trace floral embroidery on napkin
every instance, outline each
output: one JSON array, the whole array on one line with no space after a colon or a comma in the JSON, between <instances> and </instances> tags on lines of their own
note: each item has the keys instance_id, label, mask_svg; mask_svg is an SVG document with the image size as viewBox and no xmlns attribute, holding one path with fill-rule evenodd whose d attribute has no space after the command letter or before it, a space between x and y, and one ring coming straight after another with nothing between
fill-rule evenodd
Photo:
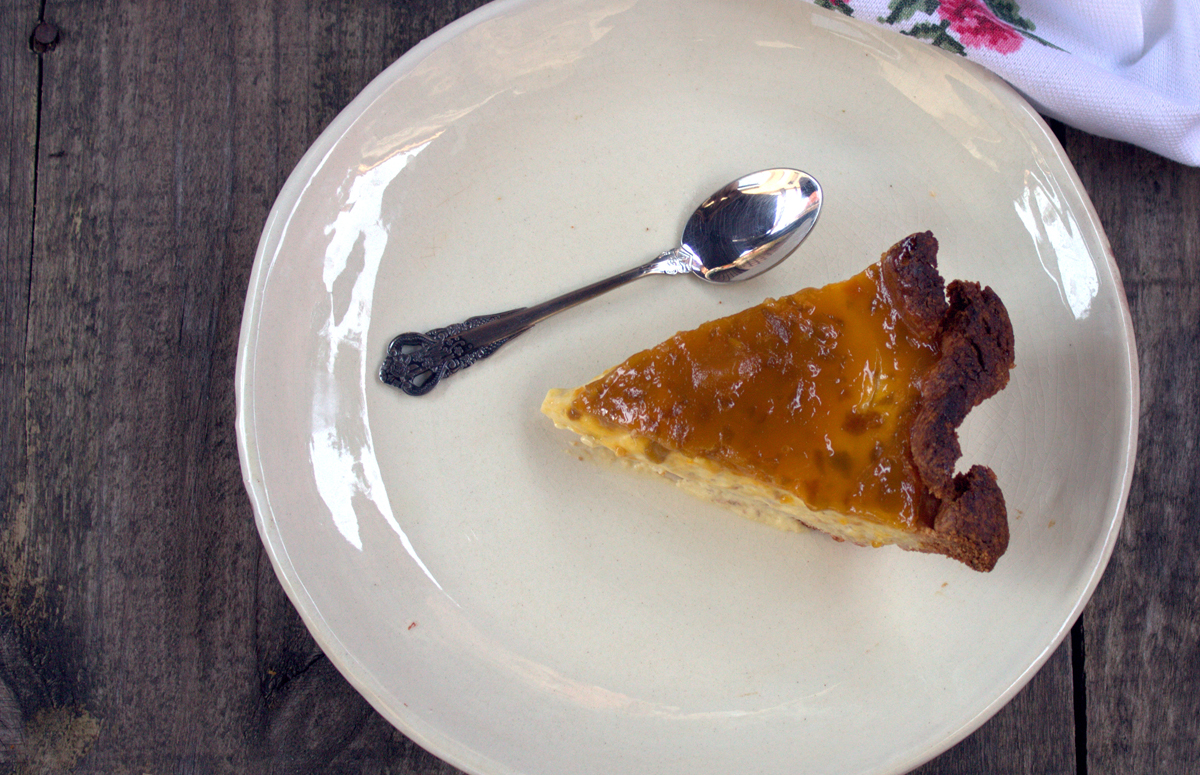
<instances>
[{"instance_id":1,"label":"floral embroidery on napkin","mask_svg":"<svg viewBox=\"0 0 1200 775\"><path fill-rule=\"evenodd\" d=\"M1130 142L1188 165L1200 166L1200 85L1196 65L1200 51L1200 25L1195 24L1198 0L1124 0L1120 2L1077 0L807 0L812 3L878 27L884 27L975 61L1010 83L1041 113L1089 133ZM1069 41L1073 52L1056 45Z\"/></svg>"},{"instance_id":2,"label":"floral embroidery on napkin","mask_svg":"<svg viewBox=\"0 0 1200 775\"><path fill-rule=\"evenodd\" d=\"M1020 15L1019 5L1012 0L889 0L887 16L880 16L876 21L895 27L903 34L923 40L957 54L965 55L968 49L988 49L1001 54L1010 54L1018 50L1027 37L1043 45L1062 50L1057 46L1033 34L1035 23ZM848 0L815 0L817 5L852 16L854 11Z\"/></svg>"}]
</instances>

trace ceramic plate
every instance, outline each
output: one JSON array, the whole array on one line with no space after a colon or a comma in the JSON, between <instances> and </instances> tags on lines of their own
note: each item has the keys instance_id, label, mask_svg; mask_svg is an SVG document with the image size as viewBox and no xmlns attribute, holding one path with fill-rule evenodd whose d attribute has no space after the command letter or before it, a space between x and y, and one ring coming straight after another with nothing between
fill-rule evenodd
<instances>
[{"instance_id":1,"label":"ceramic plate","mask_svg":"<svg viewBox=\"0 0 1200 775\"><path fill-rule=\"evenodd\" d=\"M238 367L239 431L244 472L264 543L287 592L330 659L385 717L431 752L472 773L898 773L920 764L967 735L1013 696L1056 648L1093 590L1112 549L1131 476L1137 397L1135 346L1120 281L1091 205L1062 152L1037 115L1006 85L961 59L798 1L534 0L491 4L442 30L386 70L326 130L284 186L263 233L247 301ZM851 276L904 235L928 228L940 238L943 274L990 284L1008 304L1017 337L1017 366L1009 387L972 414L963 429L964 462L992 465L1011 508L1012 545L993 573L977 574L946 558L844 546L818 534L786 535L692 499L665 481L589 462L538 411L547 388L575 385L676 331L798 289ZM375 375L389 338L535 302L641 262L674 244L689 212L708 193L749 170L795 166L819 178L827 195L819 225L795 257L759 279L724 289L686 278L649 278L559 316L417 399L380 384Z\"/></svg>"}]
</instances>

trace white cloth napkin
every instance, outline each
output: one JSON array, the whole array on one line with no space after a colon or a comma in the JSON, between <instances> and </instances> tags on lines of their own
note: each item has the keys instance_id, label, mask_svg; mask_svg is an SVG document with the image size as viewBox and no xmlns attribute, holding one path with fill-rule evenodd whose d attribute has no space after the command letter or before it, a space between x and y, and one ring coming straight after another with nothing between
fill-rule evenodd
<instances>
[{"instance_id":1,"label":"white cloth napkin","mask_svg":"<svg viewBox=\"0 0 1200 775\"><path fill-rule=\"evenodd\" d=\"M1186 164L1200 166L1200 0L810 0L818 5L894 30L962 55L997 73L1015 87L1042 113L1093 134L1130 142Z\"/></svg>"}]
</instances>

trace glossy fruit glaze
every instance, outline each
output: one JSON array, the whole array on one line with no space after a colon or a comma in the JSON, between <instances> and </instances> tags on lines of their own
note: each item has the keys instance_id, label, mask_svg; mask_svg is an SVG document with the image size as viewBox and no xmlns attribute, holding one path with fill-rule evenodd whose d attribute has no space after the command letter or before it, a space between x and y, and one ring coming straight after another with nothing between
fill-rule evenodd
<instances>
[{"instance_id":1,"label":"glossy fruit glaze","mask_svg":"<svg viewBox=\"0 0 1200 775\"><path fill-rule=\"evenodd\" d=\"M913 526L918 520L921 484L911 459L908 435L920 400L916 382L938 357L935 343L921 340L907 328L880 280L879 264L849 279L817 289L806 289L680 333L653 348L640 352L584 388L570 411L590 413L606 425L623 427L648 440L650 457L665 455L670 450L710 461L738 474L760 480L794 494L813 510L830 509L862 516L890 525Z\"/></svg>"}]
</instances>

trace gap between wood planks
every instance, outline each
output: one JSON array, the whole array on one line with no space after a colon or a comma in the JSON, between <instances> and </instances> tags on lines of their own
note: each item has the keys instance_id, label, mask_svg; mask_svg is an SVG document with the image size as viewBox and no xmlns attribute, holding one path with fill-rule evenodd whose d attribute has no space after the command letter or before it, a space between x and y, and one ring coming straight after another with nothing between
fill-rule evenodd
<instances>
[{"instance_id":1,"label":"gap between wood planks","mask_svg":"<svg viewBox=\"0 0 1200 775\"><path fill-rule=\"evenodd\" d=\"M37 51L32 47L33 40L31 32L30 50L37 53L36 88L35 92L34 131L31 190L31 214L26 299L32 300L34 259L36 252L36 228L38 205L38 172L40 156L40 142L43 101L44 54L53 50L53 46L43 51ZM33 29L45 22L46 0L42 0L39 6L38 18ZM28 348L29 317L31 309L31 301L27 303L26 318L26 348ZM28 373L24 384L28 385ZM28 365L26 359L26 370Z\"/></svg>"},{"instance_id":2,"label":"gap between wood planks","mask_svg":"<svg viewBox=\"0 0 1200 775\"><path fill-rule=\"evenodd\" d=\"M1070 638L1071 652L1076 761L1076 775L1087 775L1087 710L1085 660L1085 641L1082 615L1072 627Z\"/></svg>"}]
</instances>

